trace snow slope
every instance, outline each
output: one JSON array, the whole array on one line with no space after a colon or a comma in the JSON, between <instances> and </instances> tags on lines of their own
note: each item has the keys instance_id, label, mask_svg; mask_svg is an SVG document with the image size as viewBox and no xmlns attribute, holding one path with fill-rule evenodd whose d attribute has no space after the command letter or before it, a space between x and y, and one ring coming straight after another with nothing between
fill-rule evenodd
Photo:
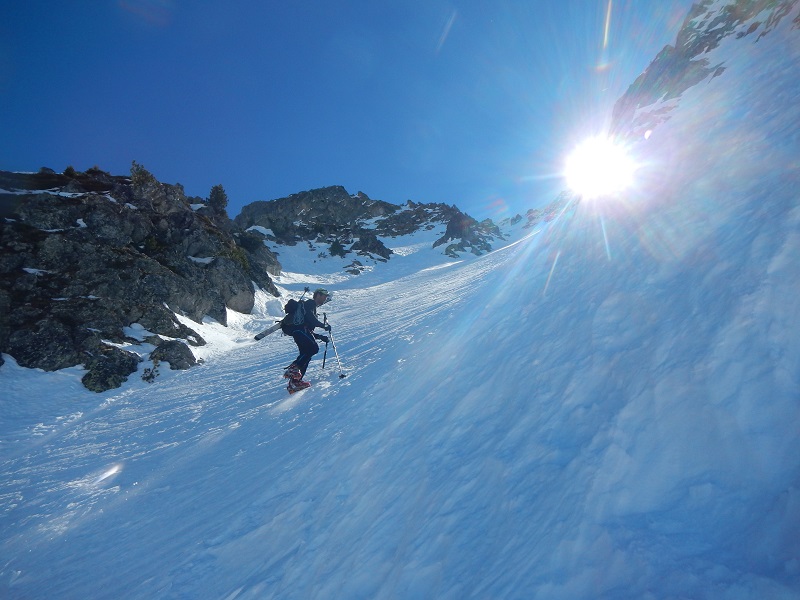
<instances>
[{"instance_id":1,"label":"snow slope","mask_svg":"<svg viewBox=\"0 0 800 600\"><path fill-rule=\"evenodd\" d=\"M9 356L0 371L3 399L0 408L0 597L15 598L637 598L792 599L800 597L800 307L800 212L796 134L800 120L794 81L800 46L785 26L755 44L714 50L728 59L726 73L686 92L677 110L637 148L640 184L620 202L583 203L508 248L462 262L431 264L394 280L343 281L327 310L345 374L343 380L332 348L311 363L312 389L288 397L280 373L294 354L291 342L275 335L255 344L250 335L268 323L276 302L262 301L257 317L233 316L229 329L210 323L198 327L211 344L204 365L96 396L82 389L78 369L46 374L20 369ZM296 270L284 287L325 284L325 276Z\"/></svg>"}]
</instances>

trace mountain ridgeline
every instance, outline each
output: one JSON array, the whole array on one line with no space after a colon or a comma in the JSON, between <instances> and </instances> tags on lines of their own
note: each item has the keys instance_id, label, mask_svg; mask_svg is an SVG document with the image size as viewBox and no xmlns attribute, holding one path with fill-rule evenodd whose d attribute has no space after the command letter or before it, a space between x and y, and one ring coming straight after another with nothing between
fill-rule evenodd
<instances>
[{"instance_id":1,"label":"mountain ridgeline","mask_svg":"<svg viewBox=\"0 0 800 600\"><path fill-rule=\"evenodd\" d=\"M329 245L331 254L342 256L354 255L354 261L346 268L354 274L359 272L358 255L380 261L389 260L392 252L379 238L392 238L434 228L442 223L447 225L446 233L433 244L434 248L442 246L445 255L455 258L461 253L469 252L479 255L491 249L493 240L504 239L501 230L489 219L479 222L456 207L438 203L420 204L409 201L403 206L370 199L363 191L351 196L341 185L324 188L301 192L279 200L252 203L244 207L233 222L242 229L260 231L268 241L280 245L293 245L300 242L310 242Z\"/></svg>"},{"instance_id":2,"label":"mountain ridgeline","mask_svg":"<svg viewBox=\"0 0 800 600\"><path fill-rule=\"evenodd\" d=\"M670 118L671 113L676 110L682 95L691 88L714 77L722 76L727 68L724 60L714 61L711 54L724 39L732 37L745 43L757 43L772 33L784 19L789 18L799 0L741 0L723 4L715 0L701 0L694 4L684 21L674 44L665 46L662 50L614 106L610 131L618 139L628 142L644 139L646 133ZM800 18L795 17L791 29L800 30Z\"/></svg>"},{"instance_id":3,"label":"mountain ridgeline","mask_svg":"<svg viewBox=\"0 0 800 600\"><path fill-rule=\"evenodd\" d=\"M363 192L351 197L341 186L298 193L284 199L250 204L232 221L225 213L224 202L187 197L181 185L164 184L135 162L129 176L115 176L95 168L81 173L68 168L62 175L46 168L36 173L0 173L0 352L13 357L20 366L51 371L81 364L87 370L82 381L89 390L102 391L118 387L137 371L143 356L177 369L197 364L189 346L205 345L204 339L176 314L200 323L206 316L226 325L228 309L244 313L252 312L257 288L278 297L272 278L281 274L281 264L266 244L293 245L302 242L327 245L329 255L353 255L353 262L344 268L353 275L359 274L363 256L378 261L390 261L392 253L380 240L446 224L446 233L435 244L453 258L460 252L484 253L502 236L498 227L489 220L479 223L453 206L409 203L403 206L369 199ZM529 219L536 220L539 211L529 211Z\"/></svg>"},{"instance_id":4,"label":"mountain ridgeline","mask_svg":"<svg viewBox=\"0 0 800 600\"><path fill-rule=\"evenodd\" d=\"M80 364L87 370L82 380L88 389L102 391L118 387L137 370L144 354L173 368L186 368L196 362L189 346L202 346L205 342L178 314L198 323L207 316L226 324L228 309L250 314L257 289L278 296L272 278L282 273L277 257L270 249L305 243L312 247L326 247L325 256L345 257L344 270L354 276L362 272L364 259L380 263L393 257L383 240L445 225L445 233L432 244L448 257L486 253L504 239L503 226L525 220L524 226L551 219L576 199L565 193L543 210L533 210L496 225L490 220L479 222L452 205L407 203L403 206L372 199L360 192L354 195L337 186L302 192L280 199L250 204L231 222L225 211L227 200L218 185L207 199L186 197L182 186L160 183L135 162L129 176L114 176L95 168L82 173L69 168L62 175L46 168L33 175L0 171L0 352L13 357L19 365L51 371ZM785 19L793 19L784 36L800 31L799 0L701 0L692 7L674 44L665 47L618 101L613 110L610 132L618 141L644 143L655 128L672 117L689 89L713 78L727 76L724 59L713 52L725 40L738 39L743 44L756 44L772 34Z\"/></svg>"}]
</instances>

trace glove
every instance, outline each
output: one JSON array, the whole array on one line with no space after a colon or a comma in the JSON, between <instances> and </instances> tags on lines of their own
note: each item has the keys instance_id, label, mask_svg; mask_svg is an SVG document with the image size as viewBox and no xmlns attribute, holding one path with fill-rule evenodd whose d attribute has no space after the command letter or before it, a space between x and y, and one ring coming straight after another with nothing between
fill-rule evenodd
<instances>
[{"instance_id":1,"label":"glove","mask_svg":"<svg viewBox=\"0 0 800 600\"><path fill-rule=\"evenodd\" d=\"M317 335L316 337L318 340L323 342L327 344L328 342L329 344L329 339L327 336L321 335Z\"/></svg>"},{"instance_id":2,"label":"glove","mask_svg":"<svg viewBox=\"0 0 800 600\"><path fill-rule=\"evenodd\" d=\"M331 330L331 325L326 323L324 329L326 331L330 332Z\"/></svg>"}]
</instances>

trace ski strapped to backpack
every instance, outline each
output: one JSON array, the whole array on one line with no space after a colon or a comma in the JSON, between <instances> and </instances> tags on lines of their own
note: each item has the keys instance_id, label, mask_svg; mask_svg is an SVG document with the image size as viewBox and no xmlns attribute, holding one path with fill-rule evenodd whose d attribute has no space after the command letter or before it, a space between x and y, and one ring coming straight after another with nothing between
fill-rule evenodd
<instances>
[{"instance_id":1,"label":"ski strapped to backpack","mask_svg":"<svg viewBox=\"0 0 800 600\"><path fill-rule=\"evenodd\" d=\"M258 341L278 330L282 327L280 321L253 337L257 341Z\"/></svg>"},{"instance_id":2,"label":"ski strapped to backpack","mask_svg":"<svg viewBox=\"0 0 800 600\"><path fill-rule=\"evenodd\" d=\"M306 287L303 294L299 300L289 299L284 306L285 316L279 321L254 337L255 340L260 340L279 329L286 335L291 335L295 328L295 325L303 325L305 318L305 307L303 303L303 299L306 293L310 291L308 287Z\"/></svg>"}]
</instances>

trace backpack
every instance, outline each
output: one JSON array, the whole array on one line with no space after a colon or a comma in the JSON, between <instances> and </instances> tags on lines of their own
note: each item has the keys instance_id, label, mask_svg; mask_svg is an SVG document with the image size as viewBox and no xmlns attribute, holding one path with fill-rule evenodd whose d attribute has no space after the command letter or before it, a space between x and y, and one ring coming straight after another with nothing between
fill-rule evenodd
<instances>
[{"instance_id":1,"label":"backpack","mask_svg":"<svg viewBox=\"0 0 800 600\"><path fill-rule=\"evenodd\" d=\"M280 320L282 332L286 335L291 335L297 328L305 323L305 308L303 302L290 298L284 306L285 315L281 321Z\"/></svg>"}]
</instances>

